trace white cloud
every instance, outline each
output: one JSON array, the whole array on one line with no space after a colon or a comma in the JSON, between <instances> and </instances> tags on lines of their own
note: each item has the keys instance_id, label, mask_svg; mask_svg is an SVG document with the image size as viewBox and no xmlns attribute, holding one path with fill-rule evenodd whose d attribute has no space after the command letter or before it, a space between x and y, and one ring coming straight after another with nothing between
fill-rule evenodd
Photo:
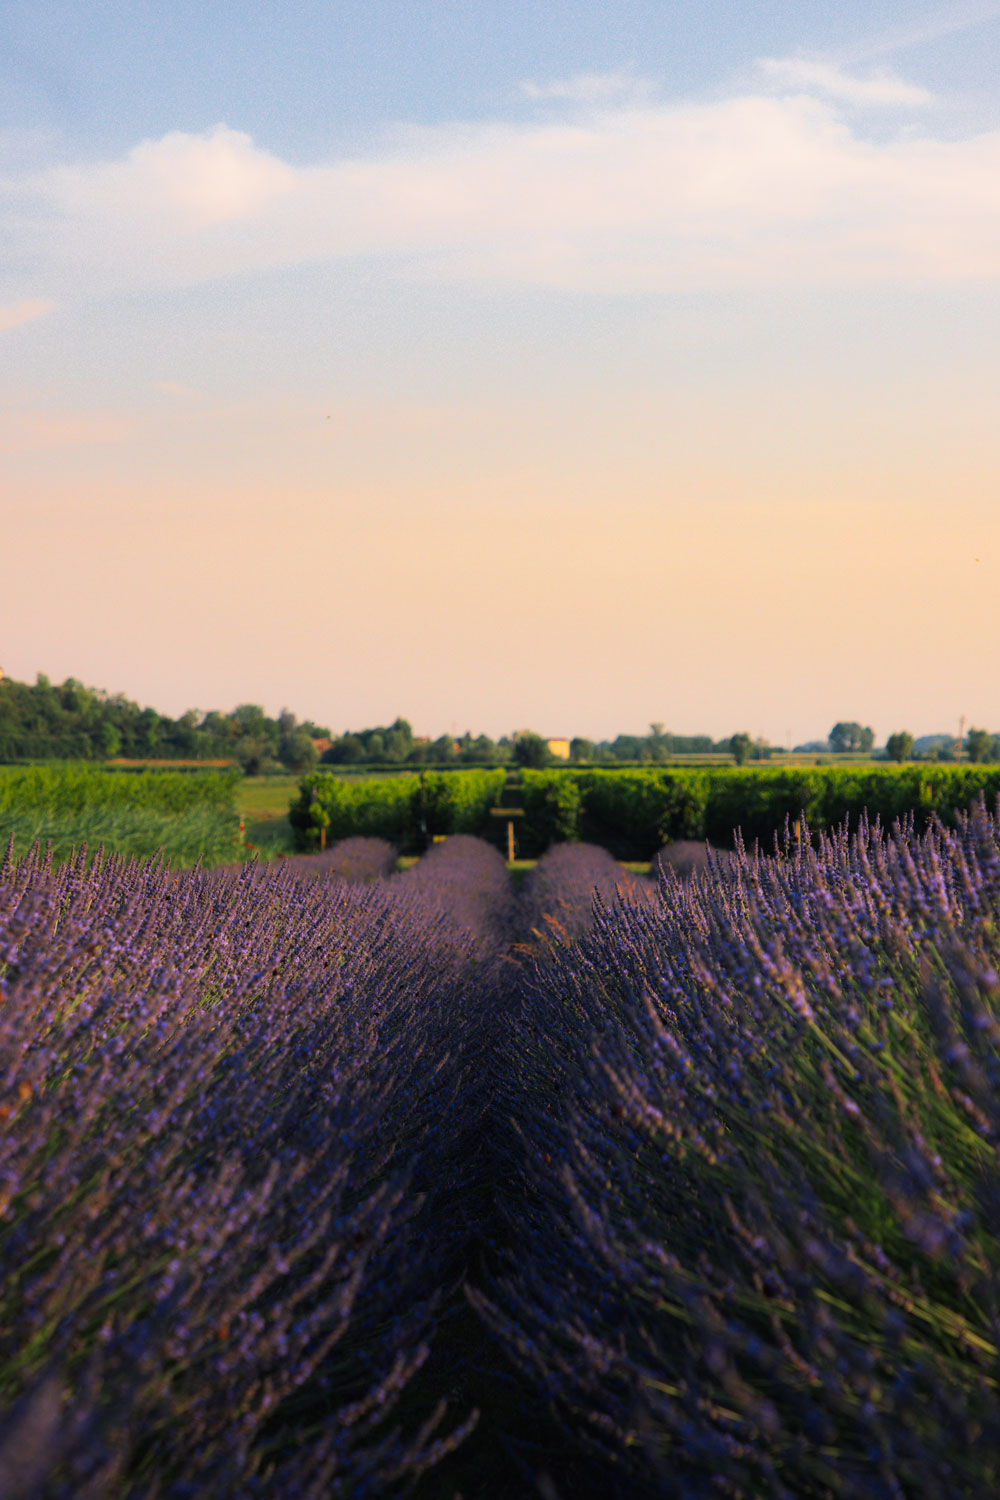
<instances>
[{"instance_id":1,"label":"white cloud","mask_svg":"<svg viewBox=\"0 0 1000 1500\"><path fill-rule=\"evenodd\" d=\"M62 167L21 183L21 193L35 198L34 241L44 273L73 291L201 281L222 275L343 257L402 257L408 274L482 278L608 292L1000 276L1000 130L951 142L927 136L875 142L854 131L833 102L799 92L774 98L752 93L701 104L624 104L593 108L581 117L524 124L489 122L399 132L390 145L369 156L307 167L290 166L223 125L201 137L174 132L158 142L144 142L120 162Z\"/></svg>"},{"instance_id":2,"label":"white cloud","mask_svg":"<svg viewBox=\"0 0 1000 1500\"><path fill-rule=\"evenodd\" d=\"M12 304L0 305L0 331L8 330L46 314L53 310L53 304L47 300L35 299L22 301Z\"/></svg>"},{"instance_id":3,"label":"white cloud","mask_svg":"<svg viewBox=\"0 0 1000 1500\"><path fill-rule=\"evenodd\" d=\"M272 202L295 186L296 171L255 146L249 136L220 124L202 136L174 131L157 140L144 140L131 150L124 160L85 168L60 168L47 175L48 192L72 212L140 215L155 229L198 230L260 214Z\"/></svg>"},{"instance_id":4,"label":"white cloud","mask_svg":"<svg viewBox=\"0 0 1000 1500\"><path fill-rule=\"evenodd\" d=\"M527 79L520 84L521 93L534 100L594 105L647 96L652 90L651 83L628 72L620 71L606 74L578 74L566 79L555 79L542 84Z\"/></svg>"},{"instance_id":5,"label":"white cloud","mask_svg":"<svg viewBox=\"0 0 1000 1500\"><path fill-rule=\"evenodd\" d=\"M879 69L865 77L856 77L830 61L803 57L759 58L758 65L765 75L779 87L807 93L817 92L824 96L857 106L917 106L931 104L935 97L922 87L908 83L890 70Z\"/></svg>"}]
</instances>

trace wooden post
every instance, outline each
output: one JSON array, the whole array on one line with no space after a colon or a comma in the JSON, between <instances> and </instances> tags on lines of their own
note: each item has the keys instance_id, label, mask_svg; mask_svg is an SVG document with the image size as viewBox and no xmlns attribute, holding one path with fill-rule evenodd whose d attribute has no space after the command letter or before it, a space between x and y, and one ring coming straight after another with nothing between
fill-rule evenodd
<instances>
[{"instance_id":1,"label":"wooden post","mask_svg":"<svg viewBox=\"0 0 1000 1500\"><path fill-rule=\"evenodd\" d=\"M321 851L325 851L326 837L326 828L324 826L320 828L320 837Z\"/></svg>"},{"instance_id":2,"label":"wooden post","mask_svg":"<svg viewBox=\"0 0 1000 1500\"><path fill-rule=\"evenodd\" d=\"M507 827L507 853L508 863L513 863L515 853L514 819L525 816L523 808L497 806L490 809L490 815L492 816L506 819Z\"/></svg>"}]
</instances>

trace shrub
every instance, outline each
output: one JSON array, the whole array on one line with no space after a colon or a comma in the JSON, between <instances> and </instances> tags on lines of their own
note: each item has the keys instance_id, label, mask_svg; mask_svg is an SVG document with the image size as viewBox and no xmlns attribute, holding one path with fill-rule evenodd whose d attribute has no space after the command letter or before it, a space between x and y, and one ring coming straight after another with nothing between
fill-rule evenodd
<instances>
[{"instance_id":1,"label":"shrub","mask_svg":"<svg viewBox=\"0 0 1000 1500\"><path fill-rule=\"evenodd\" d=\"M409 915L386 891L297 883L288 866L206 874L114 860L72 861L56 874L37 856L0 869L0 1111L3 1123L0 1320L0 1470L7 1494L41 1500L272 1496L319 1500L397 1494L462 1437L419 1386L443 1289L453 1278L462 1232L433 1206L454 1189L469 1102L457 1020L464 993L453 938L427 914Z\"/></svg>"},{"instance_id":2,"label":"shrub","mask_svg":"<svg viewBox=\"0 0 1000 1500\"><path fill-rule=\"evenodd\" d=\"M522 854L526 857L542 853L553 843L577 840L580 835L580 815L582 800L579 782L573 774L563 771L527 770L521 772L521 793L525 816L517 831Z\"/></svg>"},{"instance_id":3,"label":"shrub","mask_svg":"<svg viewBox=\"0 0 1000 1500\"><path fill-rule=\"evenodd\" d=\"M737 875L674 887L659 904L622 902L571 947L550 946L526 967L501 1079L500 1111L517 1111L500 1211L510 1222L509 1251L488 1295L473 1289L471 1299L533 1388L529 1400L559 1414L567 1453L585 1446L610 1493L634 1496L896 1496L970 1500L1000 1485L996 1302L1000 1293L1000 936L1000 841L983 809L955 829L885 837L867 826L766 858L739 857Z\"/></svg>"},{"instance_id":4,"label":"shrub","mask_svg":"<svg viewBox=\"0 0 1000 1500\"><path fill-rule=\"evenodd\" d=\"M583 843L553 844L525 878L519 893L522 931L541 937L545 941L570 942L590 930L595 918L595 899L608 906L613 905L619 892L635 887L636 879L623 869L605 849Z\"/></svg>"}]
</instances>

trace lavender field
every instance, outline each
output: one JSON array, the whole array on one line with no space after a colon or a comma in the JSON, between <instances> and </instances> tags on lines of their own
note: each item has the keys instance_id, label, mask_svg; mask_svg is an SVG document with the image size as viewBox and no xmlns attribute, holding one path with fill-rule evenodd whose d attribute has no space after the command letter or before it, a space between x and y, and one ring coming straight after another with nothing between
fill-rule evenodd
<instances>
[{"instance_id":1,"label":"lavender field","mask_svg":"<svg viewBox=\"0 0 1000 1500\"><path fill-rule=\"evenodd\" d=\"M516 893L501 855L476 837L451 836L400 875L390 845L360 838L298 861L206 871L83 851L59 868L36 849L0 869L0 1494L7 1500L324 1500L328 1497L777 1497L974 1497L1000 1489L1000 958L1000 837L983 806L950 829L842 832L756 856L662 858L658 880L630 878L602 849L554 846Z\"/></svg>"}]
</instances>

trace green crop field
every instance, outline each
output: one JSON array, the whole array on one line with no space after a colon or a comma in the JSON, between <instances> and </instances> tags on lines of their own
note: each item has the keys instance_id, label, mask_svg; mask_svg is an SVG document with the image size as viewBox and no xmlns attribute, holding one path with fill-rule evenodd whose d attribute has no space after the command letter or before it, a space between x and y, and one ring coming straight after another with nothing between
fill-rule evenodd
<instances>
[{"instance_id":1,"label":"green crop field","mask_svg":"<svg viewBox=\"0 0 1000 1500\"><path fill-rule=\"evenodd\" d=\"M13 836L15 856L24 855L34 842L51 843L54 860L60 862L82 845L148 858L161 851L170 862L186 865L227 863L245 857L238 844L238 818L232 800L240 776L236 771L109 771L86 764L52 763L28 767L0 767L0 840L5 844Z\"/></svg>"}]
</instances>

